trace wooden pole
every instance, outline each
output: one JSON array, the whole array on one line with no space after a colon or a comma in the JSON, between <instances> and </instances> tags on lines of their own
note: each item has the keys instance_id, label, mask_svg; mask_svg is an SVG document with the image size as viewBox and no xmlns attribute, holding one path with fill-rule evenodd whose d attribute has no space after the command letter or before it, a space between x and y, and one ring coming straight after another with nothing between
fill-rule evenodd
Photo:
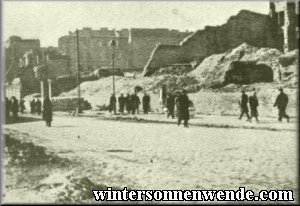
<instances>
[{"instance_id":1,"label":"wooden pole","mask_svg":"<svg viewBox=\"0 0 300 206\"><path fill-rule=\"evenodd\" d=\"M80 90L80 59L79 54L80 56L79 49L79 32L77 28L76 32L77 36L76 34L77 44L77 114L81 113L80 104L80 95L81 97Z\"/></svg>"}]
</instances>

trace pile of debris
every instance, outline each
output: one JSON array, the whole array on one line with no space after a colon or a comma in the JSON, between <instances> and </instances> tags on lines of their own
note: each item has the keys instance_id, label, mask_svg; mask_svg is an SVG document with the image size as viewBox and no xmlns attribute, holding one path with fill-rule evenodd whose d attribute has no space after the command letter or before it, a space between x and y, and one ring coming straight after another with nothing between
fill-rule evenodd
<instances>
[{"instance_id":1,"label":"pile of debris","mask_svg":"<svg viewBox=\"0 0 300 206\"><path fill-rule=\"evenodd\" d=\"M45 164L54 164L58 163L60 164L64 162L65 163L68 161L64 160L63 160L57 156L49 155L51 154L46 154L45 149L44 147L36 146L33 143L29 142L23 142L15 138L11 137L11 135L9 134L4 134L5 140L5 158L4 165L6 166L13 167L18 166L16 167L21 167L25 166L28 167L37 166Z\"/></svg>"},{"instance_id":2,"label":"pile of debris","mask_svg":"<svg viewBox=\"0 0 300 206\"><path fill-rule=\"evenodd\" d=\"M280 79L279 73L280 73L282 67L279 61L279 57L283 54L279 50L270 48L257 48L244 43L238 47L228 51L222 54L216 54L208 57L204 59L202 63L193 71L189 74L195 76L199 80L200 84L205 85L209 87L221 87L231 83L238 84L250 84L258 82L271 82L275 80L279 81Z\"/></svg>"}]
</instances>

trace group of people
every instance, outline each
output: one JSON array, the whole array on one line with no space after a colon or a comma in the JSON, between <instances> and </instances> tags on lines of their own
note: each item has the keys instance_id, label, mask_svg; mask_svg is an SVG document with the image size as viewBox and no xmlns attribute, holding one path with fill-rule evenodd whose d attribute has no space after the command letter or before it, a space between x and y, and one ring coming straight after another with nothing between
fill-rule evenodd
<instances>
[{"instance_id":1,"label":"group of people","mask_svg":"<svg viewBox=\"0 0 300 206\"><path fill-rule=\"evenodd\" d=\"M139 107L141 103L139 96L135 93L133 94L125 96L122 94L118 97L119 111L122 115L126 110L127 114L135 114L135 113L139 114ZM142 99L143 113L147 115L150 109L150 96L146 93L144 93L144 95ZM114 94L112 94L110 98L109 111L111 112L109 113L114 112L114 114L116 114L116 110L117 100Z\"/></svg>"},{"instance_id":2,"label":"group of people","mask_svg":"<svg viewBox=\"0 0 300 206\"><path fill-rule=\"evenodd\" d=\"M40 100L38 98L37 100L33 99L30 101L30 113L32 114L36 114L40 115L42 111L42 104Z\"/></svg>"},{"instance_id":3,"label":"group of people","mask_svg":"<svg viewBox=\"0 0 300 206\"><path fill-rule=\"evenodd\" d=\"M257 108L259 104L255 89L253 89L253 91L250 97L248 99L248 96L245 91L246 90L242 90L242 94L239 103L241 111L239 118L241 120L244 114L247 116L247 121L251 122L251 121L253 117L255 118L257 122L259 122L258 117L258 112ZM290 118L286 113L286 111L287 105L289 100L287 95L283 92L283 88L280 88L279 91L280 92L276 99L276 100L273 106L278 108L279 113L278 114L278 121L282 122L282 118L286 118L288 123ZM249 116L248 104L249 102L250 110L250 114Z\"/></svg>"},{"instance_id":4,"label":"group of people","mask_svg":"<svg viewBox=\"0 0 300 206\"><path fill-rule=\"evenodd\" d=\"M34 99L30 101L30 113L32 114L36 114L36 112L39 116L42 112L42 105L43 107L43 112L42 116L46 123L46 126L51 126L52 118L52 104L50 99L49 96L46 96L43 102L43 106L39 99L36 100ZM6 96L5 100L5 104L6 120L9 120L12 116L12 120L15 121L18 119L18 112L24 113L24 110L26 110L25 106L25 102L22 98L19 102L18 99L14 96L12 96L9 100ZM13 114L11 116L10 112L11 113Z\"/></svg>"},{"instance_id":5,"label":"group of people","mask_svg":"<svg viewBox=\"0 0 300 206\"><path fill-rule=\"evenodd\" d=\"M18 118L19 107L21 106L18 101L16 97L14 96L12 96L9 100L6 96L5 101L5 108L6 116L6 120L9 120L12 116L12 118L15 122ZM21 101L23 105L21 111L23 112L25 107L24 105L24 101L23 100Z\"/></svg>"}]
</instances>

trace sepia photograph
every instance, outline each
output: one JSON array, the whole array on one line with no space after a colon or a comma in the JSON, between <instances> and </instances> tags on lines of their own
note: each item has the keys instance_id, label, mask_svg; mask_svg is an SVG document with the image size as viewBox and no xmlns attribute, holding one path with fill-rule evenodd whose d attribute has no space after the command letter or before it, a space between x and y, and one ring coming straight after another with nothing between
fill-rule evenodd
<instances>
[{"instance_id":1,"label":"sepia photograph","mask_svg":"<svg viewBox=\"0 0 300 206\"><path fill-rule=\"evenodd\" d=\"M1 199L1 204L286 204L299 205L299 155L298 116L299 0L227 1L166 1L125 1L25 0L1 0L1 80Z\"/></svg>"}]
</instances>

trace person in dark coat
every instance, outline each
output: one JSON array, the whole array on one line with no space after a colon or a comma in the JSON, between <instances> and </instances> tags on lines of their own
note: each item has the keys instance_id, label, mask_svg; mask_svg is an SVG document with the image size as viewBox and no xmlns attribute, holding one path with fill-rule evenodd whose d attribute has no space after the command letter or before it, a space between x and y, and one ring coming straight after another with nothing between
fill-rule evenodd
<instances>
[{"instance_id":1,"label":"person in dark coat","mask_svg":"<svg viewBox=\"0 0 300 206\"><path fill-rule=\"evenodd\" d=\"M36 111L39 116L41 113L41 107L42 109L41 101L38 99L35 104L36 106Z\"/></svg>"},{"instance_id":2,"label":"person in dark coat","mask_svg":"<svg viewBox=\"0 0 300 206\"><path fill-rule=\"evenodd\" d=\"M256 121L259 122L258 117L258 113L257 108L259 104L258 102L258 98L257 98L255 89L254 88L253 93L249 98L250 114L250 122L252 118L255 117Z\"/></svg>"},{"instance_id":3,"label":"person in dark coat","mask_svg":"<svg viewBox=\"0 0 300 206\"><path fill-rule=\"evenodd\" d=\"M280 121L281 122L283 117L287 119L287 122L289 122L289 117L290 119L289 115L286 114L286 108L289 100L287 95L284 93L282 88L279 89L280 93L279 95L278 95L274 104L274 107L278 106L277 107L279 112L278 114L279 118L278 116L278 121Z\"/></svg>"},{"instance_id":4,"label":"person in dark coat","mask_svg":"<svg viewBox=\"0 0 300 206\"><path fill-rule=\"evenodd\" d=\"M125 98L122 93L118 99L119 106L119 110L122 115L124 112L125 100Z\"/></svg>"},{"instance_id":5,"label":"person in dark coat","mask_svg":"<svg viewBox=\"0 0 300 206\"><path fill-rule=\"evenodd\" d=\"M21 114L23 114L25 109L25 102L22 98L19 103L19 107Z\"/></svg>"},{"instance_id":6,"label":"person in dark coat","mask_svg":"<svg viewBox=\"0 0 300 206\"><path fill-rule=\"evenodd\" d=\"M130 100L131 104L130 102L131 110L132 114L135 114L136 110L138 114L139 113L138 109L139 111L140 100L138 96L137 97L137 93L136 95L135 93L131 95Z\"/></svg>"},{"instance_id":7,"label":"person in dark coat","mask_svg":"<svg viewBox=\"0 0 300 206\"><path fill-rule=\"evenodd\" d=\"M18 118L18 114L19 108L18 99L17 101L16 97L13 96L11 99L10 108L11 113L12 112L13 119L15 122Z\"/></svg>"},{"instance_id":8,"label":"person in dark coat","mask_svg":"<svg viewBox=\"0 0 300 206\"><path fill-rule=\"evenodd\" d=\"M50 99L49 96L46 96L43 102L43 120L45 120L46 124L47 127L51 127L52 117L53 113L52 115L52 104Z\"/></svg>"},{"instance_id":9,"label":"person in dark coat","mask_svg":"<svg viewBox=\"0 0 300 206\"><path fill-rule=\"evenodd\" d=\"M142 100L143 108L143 110L144 114L148 114L148 112L150 108L150 96L146 93L145 93Z\"/></svg>"},{"instance_id":10,"label":"person in dark coat","mask_svg":"<svg viewBox=\"0 0 300 206\"><path fill-rule=\"evenodd\" d=\"M130 114L130 95L127 93L126 97L124 97L124 110L126 110L127 114Z\"/></svg>"},{"instance_id":11,"label":"person in dark coat","mask_svg":"<svg viewBox=\"0 0 300 206\"><path fill-rule=\"evenodd\" d=\"M113 110L114 114L116 114L116 98L114 94L112 94L110 98L110 114Z\"/></svg>"},{"instance_id":12,"label":"person in dark coat","mask_svg":"<svg viewBox=\"0 0 300 206\"><path fill-rule=\"evenodd\" d=\"M5 98L5 111L6 117L5 117L7 121L10 117L10 104L11 104L10 100L6 97Z\"/></svg>"},{"instance_id":13,"label":"person in dark coat","mask_svg":"<svg viewBox=\"0 0 300 206\"><path fill-rule=\"evenodd\" d=\"M30 102L30 113L33 114L35 113L35 109L36 107L35 103L35 99L32 99Z\"/></svg>"},{"instance_id":14,"label":"person in dark coat","mask_svg":"<svg viewBox=\"0 0 300 206\"><path fill-rule=\"evenodd\" d=\"M170 115L174 120L175 101L175 96L172 94L168 94L166 98L166 103L165 105L168 110L167 117L168 119Z\"/></svg>"},{"instance_id":15,"label":"person in dark coat","mask_svg":"<svg viewBox=\"0 0 300 206\"><path fill-rule=\"evenodd\" d=\"M239 119L243 119L242 118L245 113L248 119L246 120L249 121L250 121L250 118L248 108L248 97L244 90L242 90L242 95L240 100L239 103L241 111L241 113Z\"/></svg>"},{"instance_id":16,"label":"person in dark coat","mask_svg":"<svg viewBox=\"0 0 300 206\"><path fill-rule=\"evenodd\" d=\"M189 114L189 104L190 102L188 97L186 93L186 91L182 90L184 91L181 91L177 99L178 117L178 126L180 125L182 120L184 120L184 127L188 127L188 120L190 119Z\"/></svg>"}]
</instances>

